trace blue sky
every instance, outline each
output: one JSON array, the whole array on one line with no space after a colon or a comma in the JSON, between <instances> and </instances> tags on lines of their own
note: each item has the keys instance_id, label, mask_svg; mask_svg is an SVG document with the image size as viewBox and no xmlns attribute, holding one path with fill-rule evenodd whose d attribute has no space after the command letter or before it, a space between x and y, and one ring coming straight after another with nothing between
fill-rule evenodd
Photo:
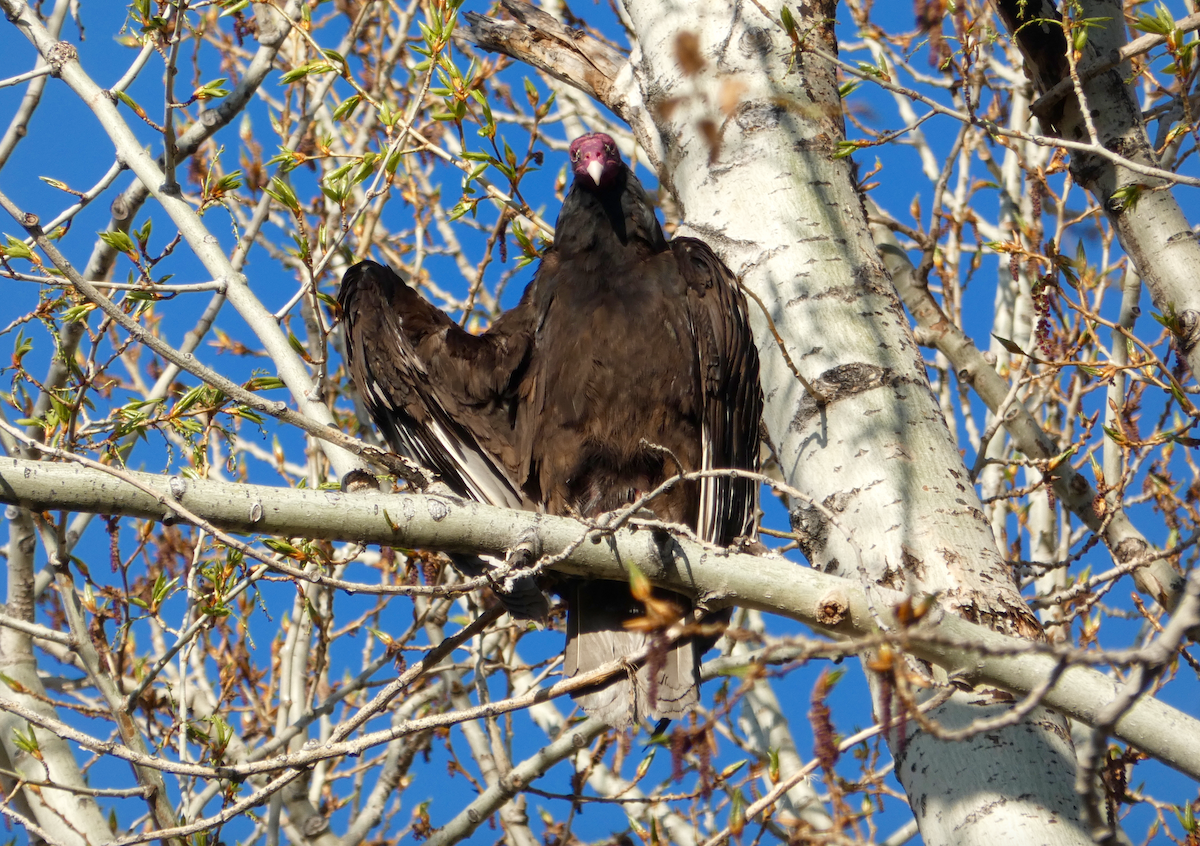
<instances>
[{"instance_id":1,"label":"blue sky","mask_svg":"<svg viewBox=\"0 0 1200 846\"><path fill-rule=\"evenodd\" d=\"M92 113L59 82L51 80L46 100L13 158L0 173L0 189L47 221L73 200L39 178L50 177L82 190L94 185L113 163L113 151ZM63 36L77 44L83 67L104 87L121 77L136 53L113 38L126 14L120 3L86 4L82 10L83 34L69 21ZM883 164L873 198L898 215L918 196L928 222L930 186L921 175L918 154L902 144L870 149L857 155L863 173L871 169L877 156ZM447 758L439 746L432 764L421 770L435 826L444 822L462 806L467 782L446 775ZM987 345L997 260L989 255L965 295L966 330L981 347ZM291 297L297 281L259 247L252 254L245 270L268 308L276 309ZM847 733L872 721L865 685L857 668L850 665L832 700L839 729ZM803 755L812 749L805 718L812 685L823 664L817 661L777 681L779 698L795 707L794 730ZM76 217L63 249L79 266L86 262L95 232L108 227L111 191ZM562 160L550 152L542 169L523 184L527 199L550 220L558 213L552 187L562 168ZM263 588L264 612L254 616L259 648L267 649L281 613L290 608L291 586L279 585ZM868 84L860 87L850 101L876 127L898 126L892 97ZM177 344L208 296L193 295L159 307L167 340ZM32 49L12 26L3 25L0 36L0 78L32 67ZM623 812L611 806L590 806L575 822L575 831L591 838L623 827ZM29 283L3 282L7 296L0 307L0 326L31 310L38 301L38 287ZM159 120L161 98L161 59L155 57L129 93ZM233 379L243 379L268 366L266 359L218 355L206 345L200 355ZM1153 778L1156 795L1179 801L1195 788L1158 765L1146 764L1137 773ZM205 280L204 269L181 247L165 265L176 282ZM933 150L947 156L957 127L949 119L934 119L923 128ZM600 25L619 43L623 38L604 5L581 4L574 10ZM79 555L101 563L107 558L107 537L95 523ZM901 29L911 26L911 7L905 4L880 4L881 22ZM1191 710L1196 687L1193 681L1168 686L1162 698ZM231 308L224 309L216 326L231 337L247 339L250 334ZM207 216L213 234L226 246L233 245L233 230L219 208ZM159 471L165 453L152 443L136 455L135 468ZM0 89L2 125L19 105L23 85ZM51 346L33 330L32 372L43 373ZM151 243L162 247L171 229L148 205L137 217L137 226L150 214L157 226ZM228 162L234 162L239 143L236 124L218 135ZM538 785L546 790L569 793L568 772L561 767ZM1147 508L1138 526L1158 543L1167 534ZM907 811L894 801L881 818L883 830L907 820ZM149 126L130 121L146 144L157 152L161 141ZM559 634L543 634L536 640L546 656L562 647ZM515 297L533 272L531 266L516 275L506 297ZM783 509L767 498L768 524L783 527ZM462 185L458 171L446 171L442 188L448 195ZM251 121L265 128L270 115L258 102L250 110ZM1103 550L1094 550L1084 562L1099 571L1108 565ZM353 667L361 641L344 642L345 660ZM353 597L337 597L339 614L367 601ZM1134 624L1110 623L1112 636L1129 637ZM1195 220L1195 194L1179 192L1180 201ZM288 449L301 449L301 440L292 433L279 433ZM481 252L482 235L463 236L468 250ZM488 270L490 283L510 270L496 261ZM113 767L111 778L122 785L132 783L127 771ZM276 484L274 475L259 467L251 480ZM538 731L530 729L528 748L515 750L518 757L534 751ZM838 36L848 41L856 37L853 28L842 19ZM519 92L523 69L512 69L506 76ZM669 765L659 756L651 777L664 777ZM774 630L802 633L800 627L780 620ZM482 829L476 842L492 842L497 833ZM17 235L16 225L0 220L0 232ZM406 808L395 820L407 820L408 805L421 797L405 795ZM275 73L266 85L276 94L283 90ZM724 744L722 761L736 760L736 751ZM204 80L223 75L217 68L204 68ZM121 188L133 177L123 172L115 182ZM531 812L547 800L530 797ZM981 215L995 216L995 208L980 208ZM552 806L557 816L565 812L561 803ZM243 427L242 437L259 437ZM227 839L240 837L231 826ZM1129 593L1124 583L1113 593ZM270 434L260 444L270 449ZM127 262L114 278L122 279ZM865 56L845 54L852 61Z\"/></svg>"}]
</instances>

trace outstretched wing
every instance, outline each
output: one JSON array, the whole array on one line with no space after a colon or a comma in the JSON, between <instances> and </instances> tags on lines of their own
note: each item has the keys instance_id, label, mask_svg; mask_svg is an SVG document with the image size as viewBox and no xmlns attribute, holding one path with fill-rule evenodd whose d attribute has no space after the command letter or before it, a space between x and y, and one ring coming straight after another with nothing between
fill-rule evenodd
<instances>
[{"instance_id":1,"label":"outstretched wing","mask_svg":"<svg viewBox=\"0 0 1200 846\"><path fill-rule=\"evenodd\" d=\"M669 242L688 289L688 309L698 353L702 391L702 469L706 471L728 469L757 470L759 466L759 425L764 401L759 379L759 363L749 324L746 301L736 278L704 242L682 236ZM719 475L703 478L697 532L703 539L726 547L740 538L755 539L759 483L749 479Z\"/></svg>"},{"instance_id":2,"label":"outstretched wing","mask_svg":"<svg viewBox=\"0 0 1200 846\"><path fill-rule=\"evenodd\" d=\"M368 260L352 266L344 276L338 298L343 311L347 361L353 380L370 413L391 448L433 470L456 494L480 502L511 508L530 507L514 481L517 460L513 427L515 384L530 352L532 334L527 325L529 310L523 305L503 315L484 336L471 335L414 291L391 269ZM518 619L545 619L549 604L532 576L512 576L493 586L507 610ZM476 555L450 555L457 569L469 577L481 576L496 565Z\"/></svg>"},{"instance_id":3,"label":"outstretched wing","mask_svg":"<svg viewBox=\"0 0 1200 846\"><path fill-rule=\"evenodd\" d=\"M392 269L371 261L362 261L346 271L339 294L345 328L346 354L351 376L370 413L391 448L434 470L454 492L478 502L519 509L526 504L516 483L512 399L514 381L528 354L532 337L519 306L480 337L467 332L414 291Z\"/></svg>"}]
</instances>

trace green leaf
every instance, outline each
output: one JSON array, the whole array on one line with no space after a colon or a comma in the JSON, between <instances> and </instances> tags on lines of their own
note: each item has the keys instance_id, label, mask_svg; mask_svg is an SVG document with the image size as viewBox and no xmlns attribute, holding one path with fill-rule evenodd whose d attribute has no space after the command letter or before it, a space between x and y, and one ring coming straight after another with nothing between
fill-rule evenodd
<instances>
[{"instance_id":1,"label":"green leaf","mask_svg":"<svg viewBox=\"0 0 1200 846\"><path fill-rule=\"evenodd\" d=\"M223 194L233 191L242 186L242 170L235 170L219 178L216 183L215 190Z\"/></svg>"},{"instance_id":2,"label":"green leaf","mask_svg":"<svg viewBox=\"0 0 1200 846\"><path fill-rule=\"evenodd\" d=\"M784 4L780 10L780 18L785 31L792 40L796 41L798 37L796 22L788 6Z\"/></svg>"},{"instance_id":3,"label":"green leaf","mask_svg":"<svg viewBox=\"0 0 1200 846\"><path fill-rule=\"evenodd\" d=\"M342 121L350 117L358 106L362 99L360 94L353 94L336 107L333 113L333 117L335 121Z\"/></svg>"},{"instance_id":4,"label":"green leaf","mask_svg":"<svg viewBox=\"0 0 1200 846\"><path fill-rule=\"evenodd\" d=\"M137 250L132 240L127 233L121 230L113 230L98 233L100 239L108 246L120 252L136 254Z\"/></svg>"},{"instance_id":5,"label":"green leaf","mask_svg":"<svg viewBox=\"0 0 1200 846\"><path fill-rule=\"evenodd\" d=\"M1176 28L1175 19L1163 3L1157 3L1154 17L1143 15L1139 16L1133 27L1144 32L1166 36Z\"/></svg>"},{"instance_id":6,"label":"green leaf","mask_svg":"<svg viewBox=\"0 0 1200 846\"><path fill-rule=\"evenodd\" d=\"M171 413L174 415L182 414L192 407L200 398L205 387L201 385L192 388L185 392L176 403L175 407Z\"/></svg>"},{"instance_id":7,"label":"green leaf","mask_svg":"<svg viewBox=\"0 0 1200 846\"><path fill-rule=\"evenodd\" d=\"M230 90L223 87L228 78L220 78L204 84L193 92L192 96L194 100L202 100L217 99L229 96Z\"/></svg>"},{"instance_id":8,"label":"green leaf","mask_svg":"<svg viewBox=\"0 0 1200 846\"><path fill-rule=\"evenodd\" d=\"M307 263L311 260L311 248L307 239L299 233L292 234L293 242L298 246L296 250L292 252ZM310 361L307 357L305 360Z\"/></svg>"},{"instance_id":9,"label":"green leaf","mask_svg":"<svg viewBox=\"0 0 1200 846\"><path fill-rule=\"evenodd\" d=\"M308 354L303 344L294 333L288 332L287 339L289 346L303 358L308 360Z\"/></svg>"},{"instance_id":10,"label":"green leaf","mask_svg":"<svg viewBox=\"0 0 1200 846\"><path fill-rule=\"evenodd\" d=\"M178 582L176 578L167 579L164 574L159 574L152 590L151 600L156 610L173 593Z\"/></svg>"},{"instance_id":11,"label":"green leaf","mask_svg":"<svg viewBox=\"0 0 1200 846\"><path fill-rule=\"evenodd\" d=\"M134 234L140 245L144 248L148 242L152 229L152 219L148 217L141 228L135 231Z\"/></svg>"},{"instance_id":12,"label":"green leaf","mask_svg":"<svg viewBox=\"0 0 1200 846\"><path fill-rule=\"evenodd\" d=\"M16 258L31 260L33 259L33 254L29 247L22 241L10 236L6 236L6 243L4 247L0 249L0 255Z\"/></svg>"},{"instance_id":13,"label":"green leaf","mask_svg":"<svg viewBox=\"0 0 1200 846\"><path fill-rule=\"evenodd\" d=\"M272 376L259 376L251 379L243 385L244 389L253 392L278 389L285 387L285 384L280 378Z\"/></svg>"},{"instance_id":14,"label":"green leaf","mask_svg":"<svg viewBox=\"0 0 1200 846\"><path fill-rule=\"evenodd\" d=\"M1087 43L1089 32L1088 27L1084 26L1077 26L1072 33L1073 45L1075 50L1081 53L1085 48Z\"/></svg>"},{"instance_id":15,"label":"green leaf","mask_svg":"<svg viewBox=\"0 0 1200 846\"><path fill-rule=\"evenodd\" d=\"M331 72L335 70L327 61L319 60L314 60L285 73L281 78L281 84L290 84L311 75Z\"/></svg>"},{"instance_id":16,"label":"green leaf","mask_svg":"<svg viewBox=\"0 0 1200 846\"><path fill-rule=\"evenodd\" d=\"M370 177L374 172L374 167L379 158L378 154L368 153L363 158L362 162L358 165L351 178L352 184L360 184Z\"/></svg>"},{"instance_id":17,"label":"green leaf","mask_svg":"<svg viewBox=\"0 0 1200 846\"><path fill-rule=\"evenodd\" d=\"M747 761L743 759L735 763L729 765L724 768L721 773L721 777L724 781L729 778L746 765Z\"/></svg>"},{"instance_id":18,"label":"green leaf","mask_svg":"<svg viewBox=\"0 0 1200 846\"><path fill-rule=\"evenodd\" d=\"M650 597L652 589L651 583L646 575L631 561L627 561L626 566L629 576L630 590L633 596L639 600L644 601Z\"/></svg>"},{"instance_id":19,"label":"green leaf","mask_svg":"<svg viewBox=\"0 0 1200 846\"><path fill-rule=\"evenodd\" d=\"M848 157L858 150L859 146L857 142L848 140L842 140L838 142L838 147L834 154L833 158L838 159Z\"/></svg>"},{"instance_id":20,"label":"green leaf","mask_svg":"<svg viewBox=\"0 0 1200 846\"><path fill-rule=\"evenodd\" d=\"M22 328L18 333L14 346L12 357L13 365L19 367L22 359L27 354L33 349L33 344L32 339L26 337Z\"/></svg>"},{"instance_id":21,"label":"green leaf","mask_svg":"<svg viewBox=\"0 0 1200 846\"><path fill-rule=\"evenodd\" d=\"M299 550L291 543L282 539L268 537L262 539L263 545L277 553L289 556L300 555Z\"/></svg>"},{"instance_id":22,"label":"green leaf","mask_svg":"<svg viewBox=\"0 0 1200 846\"><path fill-rule=\"evenodd\" d=\"M60 190L70 192L69 186L65 183L59 180L44 176L40 176L39 179L47 184Z\"/></svg>"},{"instance_id":23,"label":"green leaf","mask_svg":"<svg viewBox=\"0 0 1200 846\"><path fill-rule=\"evenodd\" d=\"M385 170L390 175L394 175L403 159L403 154L401 150L398 149L393 151L385 164Z\"/></svg>"},{"instance_id":24,"label":"green leaf","mask_svg":"<svg viewBox=\"0 0 1200 846\"><path fill-rule=\"evenodd\" d=\"M992 333L992 337L996 339L1006 351L1012 354L1024 356L1025 354L1024 350L1017 344L1013 341Z\"/></svg>"},{"instance_id":25,"label":"green leaf","mask_svg":"<svg viewBox=\"0 0 1200 846\"><path fill-rule=\"evenodd\" d=\"M323 180L319 187L323 194L336 203L341 204L345 202L349 192L349 186L345 178L328 180Z\"/></svg>"},{"instance_id":26,"label":"green leaf","mask_svg":"<svg viewBox=\"0 0 1200 846\"><path fill-rule=\"evenodd\" d=\"M40 760L42 757L38 741L33 727L29 725L28 730L25 734L18 728L13 728L13 736L15 744L18 748L26 752Z\"/></svg>"},{"instance_id":27,"label":"green leaf","mask_svg":"<svg viewBox=\"0 0 1200 846\"><path fill-rule=\"evenodd\" d=\"M736 838L740 838L745 826L745 801L740 790L733 790L731 798L731 806L728 826L731 832Z\"/></svg>"},{"instance_id":28,"label":"green leaf","mask_svg":"<svg viewBox=\"0 0 1200 846\"><path fill-rule=\"evenodd\" d=\"M1196 833L1198 829L1196 818L1191 804L1186 804L1181 808L1177 806L1172 806L1175 813L1182 827L1187 833L1192 834Z\"/></svg>"},{"instance_id":29,"label":"green leaf","mask_svg":"<svg viewBox=\"0 0 1200 846\"><path fill-rule=\"evenodd\" d=\"M143 108L129 95L123 91L116 91L115 93L118 99L132 110L142 119L146 119L147 115Z\"/></svg>"},{"instance_id":30,"label":"green leaf","mask_svg":"<svg viewBox=\"0 0 1200 846\"><path fill-rule=\"evenodd\" d=\"M300 210L300 206L297 197L288 184L277 176L272 178L270 185L265 189L266 193L294 214L298 214Z\"/></svg>"},{"instance_id":31,"label":"green leaf","mask_svg":"<svg viewBox=\"0 0 1200 846\"><path fill-rule=\"evenodd\" d=\"M224 0L221 4L222 10L219 17L223 17L235 14L249 7L251 0Z\"/></svg>"},{"instance_id":32,"label":"green leaf","mask_svg":"<svg viewBox=\"0 0 1200 846\"><path fill-rule=\"evenodd\" d=\"M1134 209L1142 193L1144 186L1135 183L1122 186L1114 191L1110 196L1107 204L1112 211L1121 212Z\"/></svg>"}]
</instances>

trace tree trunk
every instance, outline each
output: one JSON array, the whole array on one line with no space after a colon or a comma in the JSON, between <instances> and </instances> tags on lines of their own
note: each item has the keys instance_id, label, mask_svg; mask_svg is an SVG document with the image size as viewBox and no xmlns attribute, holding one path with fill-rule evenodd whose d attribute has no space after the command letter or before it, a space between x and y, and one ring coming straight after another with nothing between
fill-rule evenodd
<instances>
[{"instance_id":1,"label":"tree trunk","mask_svg":"<svg viewBox=\"0 0 1200 846\"><path fill-rule=\"evenodd\" d=\"M832 4L806 8L795 29L807 39L794 45L782 27L752 5L737 5L731 25L729 4L714 0L677 9L661 4L628 4L639 43L633 55L634 75L655 134L643 139L664 165L661 175L678 200L687 231L708 241L765 305L774 328L759 309L753 313L763 366L767 426L786 480L854 529L849 537L812 507L793 501L792 521L811 564L817 568L917 595L936 594L947 611L1011 634L1039 638L1042 631L1018 594L932 392L906 318L872 241L849 160L834 158L844 134L833 56ZM999 830L1024 842L1089 843L1073 788L1074 754L1062 719L1040 710L1016 725L958 742L941 741L911 724L889 736L897 768L926 843L993 843ZM984 694L960 695L931 714L948 729L995 715ZM873 677L875 714L882 720L895 709L888 677ZM806 390L793 365L821 396Z\"/></svg>"}]
</instances>

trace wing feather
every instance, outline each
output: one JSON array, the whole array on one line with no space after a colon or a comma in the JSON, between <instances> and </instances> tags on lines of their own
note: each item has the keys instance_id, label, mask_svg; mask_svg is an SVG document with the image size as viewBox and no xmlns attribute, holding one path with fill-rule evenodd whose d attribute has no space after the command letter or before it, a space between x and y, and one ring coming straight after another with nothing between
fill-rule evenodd
<instances>
[{"instance_id":1,"label":"wing feather","mask_svg":"<svg viewBox=\"0 0 1200 846\"><path fill-rule=\"evenodd\" d=\"M738 469L755 470L759 468L759 424L763 404L758 357L749 326L747 304L736 277L704 242L680 236L669 243L688 288L689 316L697 346L703 406L701 426L702 470ZM740 538L755 539L759 484L753 480L719 475L702 479L698 534L707 541L727 546Z\"/></svg>"},{"instance_id":2,"label":"wing feather","mask_svg":"<svg viewBox=\"0 0 1200 846\"><path fill-rule=\"evenodd\" d=\"M472 336L417 294L390 268L365 260L346 271L339 296L345 322L346 355L353 380L390 447L434 470L451 489L462 496L497 506L520 508L527 505L515 480L516 451L511 404L516 375L526 359L531 335L522 324L520 306L487 334Z\"/></svg>"},{"instance_id":3,"label":"wing feather","mask_svg":"<svg viewBox=\"0 0 1200 846\"><path fill-rule=\"evenodd\" d=\"M416 293L391 269L367 260L348 269L338 295L343 310L346 358L354 383L390 447L431 469L458 495L477 501L510 508L532 507L514 480L517 461L513 427L516 384L529 352L532 334L527 325L529 309L525 304L505 314L482 337L469 334ZM492 585L506 608L517 619L545 619L550 606L533 576L520 576ZM491 559L451 554L454 566L470 578L490 572L496 565Z\"/></svg>"}]
</instances>

